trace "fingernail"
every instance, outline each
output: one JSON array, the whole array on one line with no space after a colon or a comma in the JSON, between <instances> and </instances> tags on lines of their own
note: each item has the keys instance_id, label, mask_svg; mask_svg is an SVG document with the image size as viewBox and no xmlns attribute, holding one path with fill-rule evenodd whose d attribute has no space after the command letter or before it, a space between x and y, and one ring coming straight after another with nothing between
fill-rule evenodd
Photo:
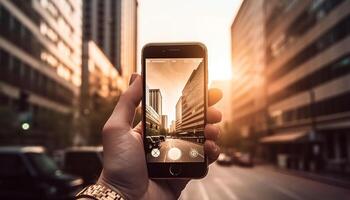
<instances>
[{"instance_id":1,"label":"fingernail","mask_svg":"<svg viewBox=\"0 0 350 200\"><path fill-rule=\"evenodd\" d=\"M138 75L134 73L134 75L133 73L129 81L129 85L131 85L133 83L137 76Z\"/></svg>"}]
</instances>

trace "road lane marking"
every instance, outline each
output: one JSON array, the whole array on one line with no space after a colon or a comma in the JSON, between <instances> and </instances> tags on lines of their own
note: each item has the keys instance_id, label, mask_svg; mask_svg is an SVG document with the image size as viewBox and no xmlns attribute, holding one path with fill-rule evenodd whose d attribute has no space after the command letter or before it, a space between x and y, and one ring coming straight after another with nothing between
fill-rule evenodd
<instances>
[{"instance_id":1,"label":"road lane marking","mask_svg":"<svg viewBox=\"0 0 350 200\"><path fill-rule=\"evenodd\" d=\"M298 200L302 200L305 198L303 198L297 194L276 184L276 179L271 179L270 182L269 180L267 185L266 182L267 181L263 179L265 178L260 177L261 175L262 174L252 170L247 173L248 172L241 169L238 170L240 174L245 174L245 176L247 176L256 180L261 183L265 184L269 187L276 190L285 195L291 198L292 199ZM275 183L271 182L274 181Z\"/></svg>"},{"instance_id":2,"label":"road lane marking","mask_svg":"<svg viewBox=\"0 0 350 200\"><path fill-rule=\"evenodd\" d=\"M232 174L227 171L223 168L221 167L216 168L220 170L218 171L221 171L225 176L225 178L230 177L229 180L229 181L238 186L243 186L243 182L236 176L233 177Z\"/></svg>"},{"instance_id":3,"label":"road lane marking","mask_svg":"<svg viewBox=\"0 0 350 200\"><path fill-rule=\"evenodd\" d=\"M200 181L197 182L198 186L198 187L200 191L201 197L202 195L202 200L210 200L209 197L209 196L205 188L204 184Z\"/></svg>"},{"instance_id":4,"label":"road lane marking","mask_svg":"<svg viewBox=\"0 0 350 200\"><path fill-rule=\"evenodd\" d=\"M300 197L300 196L293 192L289 190L274 184L271 184L270 182L270 186L275 189L289 197L296 200L302 200L304 199Z\"/></svg>"},{"instance_id":5,"label":"road lane marking","mask_svg":"<svg viewBox=\"0 0 350 200\"><path fill-rule=\"evenodd\" d=\"M169 150L172 146L172 140L171 140L167 142L167 146L164 150L164 154L165 154L163 162L166 162L167 160L168 148Z\"/></svg>"},{"instance_id":6,"label":"road lane marking","mask_svg":"<svg viewBox=\"0 0 350 200\"><path fill-rule=\"evenodd\" d=\"M229 198L229 199L234 200L238 200L238 198L234 192L233 192L231 188L230 188L225 184L223 183L221 179L217 178L214 178L214 182L216 182L216 185L217 183L220 187Z\"/></svg>"}]
</instances>

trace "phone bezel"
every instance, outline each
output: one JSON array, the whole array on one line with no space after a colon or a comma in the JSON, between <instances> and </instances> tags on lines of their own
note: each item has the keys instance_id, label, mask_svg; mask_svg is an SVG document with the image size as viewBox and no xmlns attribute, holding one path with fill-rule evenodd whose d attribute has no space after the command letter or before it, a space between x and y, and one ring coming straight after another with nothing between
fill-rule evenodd
<instances>
[{"instance_id":1,"label":"phone bezel","mask_svg":"<svg viewBox=\"0 0 350 200\"><path fill-rule=\"evenodd\" d=\"M208 82L207 51L205 46L201 43L151 43L144 46L142 50L142 69L143 85L147 84L146 83L146 67L145 62L147 58L203 58L204 64L204 82L204 92L205 90L204 99L204 112L205 114L204 119L205 125L207 122L207 118L206 116L208 104L208 90L207 86ZM207 173L208 169L208 161L206 153L205 155L204 162L189 162L167 163L148 163L147 161L148 175L152 178L200 178L204 177ZM142 100L142 126L145 134L146 128L146 119L145 106L146 102L144 97ZM175 176L170 173L170 167L175 167L181 169L181 173ZM145 87L143 87L143 96L145 96ZM145 141L146 134L143 139Z\"/></svg>"}]
</instances>

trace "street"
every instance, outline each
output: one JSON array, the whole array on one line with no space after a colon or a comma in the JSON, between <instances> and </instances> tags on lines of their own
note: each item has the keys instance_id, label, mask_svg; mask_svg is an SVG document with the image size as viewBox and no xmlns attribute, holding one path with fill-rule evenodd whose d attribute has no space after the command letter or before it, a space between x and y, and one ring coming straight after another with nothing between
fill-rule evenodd
<instances>
[{"instance_id":1,"label":"street","mask_svg":"<svg viewBox=\"0 0 350 200\"><path fill-rule=\"evenodd\" d=\"M271 168L263 166L259 166L252 168L241 168L236 166L224 167L218 165L214 162L210 167L207 177L201 180L197 180L191 181L182 194L180 199L185 200L195 200L199 199L204 200L229 200L254 200L258 199L263 200L326 200L330 199L339 200L350 200L350 190L298 177L288 175L275 171Z\"/></svg>"},{"instance_id":2,"label":"street","mask_svg":"<svg viewBox=\"0 0 350 200\"><path fill-rule=\"evenodd\" d=\"M161 143L161 146L159 150L160 154L155 157L151 156L152 152L147 154L147 160L150 162L194 162L198 162L202 161L203 157L203 146L195 143L179 139L166 139L165 141Z\"/></svg>"}]
</instances>

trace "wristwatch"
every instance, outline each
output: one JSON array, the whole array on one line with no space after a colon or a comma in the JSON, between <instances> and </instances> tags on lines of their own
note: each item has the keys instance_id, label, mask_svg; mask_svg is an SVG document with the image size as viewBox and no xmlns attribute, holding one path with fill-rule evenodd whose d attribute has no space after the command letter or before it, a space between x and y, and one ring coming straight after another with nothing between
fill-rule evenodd
<instances>
[{"instance_id":1,"label":"wristwatch","mask_svg":"<svg viewBox=\"0 0 350 200\"><path fill-rule=\"evenodd\" d=\"M75 196L75 199L86 198L90 198L96 200L126 200L126 198L119 192L117 192L106 187L102 185L96 184L94 184L86 187Z\"/></svg>"}]
</instances>

